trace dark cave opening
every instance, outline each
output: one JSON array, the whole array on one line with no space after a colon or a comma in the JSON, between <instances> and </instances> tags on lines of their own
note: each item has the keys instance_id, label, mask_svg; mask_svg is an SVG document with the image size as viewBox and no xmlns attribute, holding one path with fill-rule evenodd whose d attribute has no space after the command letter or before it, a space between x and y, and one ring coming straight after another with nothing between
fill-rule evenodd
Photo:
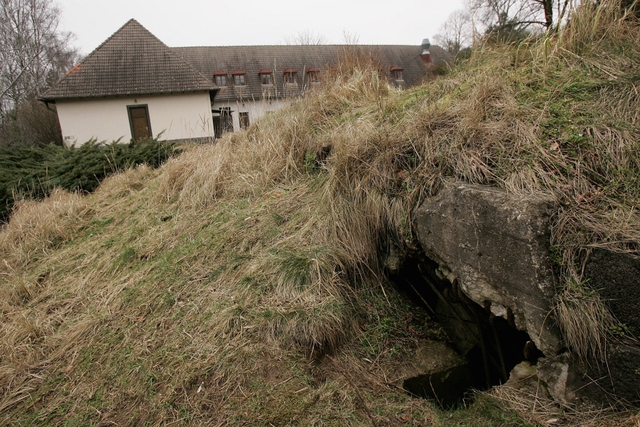
<instances>
[{"instance_id":1,"label":"dark cave opening","mask_svg":"<svg viewBox=\"0 0 640 427\"><path fill-rule=\"evenodd\" d=\"M506 318L494 316L491 312L489 301L482 306L469 299L461 290L456 280L451 281L441 272L437 263L420 254L404 260L403 264L395 274L390 274L390 278L399 291L403 293L418 306L425 308L442 327L448 336L452 347L467 360L467 365L454 367L441 372L429 373L405 380L403 385L406 391L414 395L434 400L442 407L447 409L459 406L470 396L472 390L487 390L494 386L503 384L508 380L510 371L525 359L534 364L542 354L535 346L527 333L516 329L511 312L507 311Z\"/></svg>"}]
</instances>

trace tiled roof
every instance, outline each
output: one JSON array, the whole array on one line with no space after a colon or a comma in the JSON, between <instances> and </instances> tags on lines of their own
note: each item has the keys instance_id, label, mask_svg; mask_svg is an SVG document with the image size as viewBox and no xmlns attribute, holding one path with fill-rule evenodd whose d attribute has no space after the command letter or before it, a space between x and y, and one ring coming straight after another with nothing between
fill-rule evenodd
<instances>
[{"instance_id":1,"label":"tiled roof","mask_svg":"<svg viewBox=\"0 0 640 427\"><path fill-rule=\"evenodd\" d=\"M216 96L217 101L244 99L259 99L266 95L271 97L294 96L302 93L308 84L307 71L322 72L328 68L334 66L343 55L348 54L355 49L372 54L378 61L384 72L389 73L393 65L404 70L404 86L410 86L418 83L425 77L425 67L421 56L422 46L392 45L358 46L328 45L273 45L271 46L230 46L208 47L176 47L171 49L181 55L204 75L212 79L214 71L227 70L230 75L244 71L246 77L245 86L233 86L233 79L228 80L229 86L222 88ZM449 54L438 46L430 46L432 62L451 59ZM272 70L274 83L273 88L261 85L259 74L267 70ZM297 74L298 84L284 84L284 71L296 70Z\"/></svg>"},{"instance_id":2,"label":"tiled roof","mask_svg":"<svg viewBox=\"0 0 640 427\"><path fill-rule=\"evenodd\" d=\"M212 82L210 70L205 77L175 51L169 48L135 20L131 19L57 83L41 96L42 100L112 96L155 94L209 90L214 90L218 87Z\"/></svg>"}]
</instances>

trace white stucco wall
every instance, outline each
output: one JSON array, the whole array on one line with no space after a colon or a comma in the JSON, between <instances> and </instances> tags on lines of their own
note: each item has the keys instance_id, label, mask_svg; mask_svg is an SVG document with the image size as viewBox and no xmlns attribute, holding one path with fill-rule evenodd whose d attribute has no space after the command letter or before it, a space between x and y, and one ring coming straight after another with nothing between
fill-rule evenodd
<instances>
[{"instance_id":1,"label":"white stucco wall","mask_svg":"<svg viewBox=\"0 0 640 427\"><path fill-rule=\"evenodd\" d=\"M270 112L276 111L280 109L290 101L279 99L262 100L246 100L242 102L230 101L226 101L222 102L218 101L214 101L213 108L214 110L219 109L222 107L230 107L232 111L232 115L234 131L240 130L239 119L239 112L248 112L250 124L252 124L256 121Z\"/></svg>"},{"instance_id":2,"label":"white stucco wall","mask_svg":"<svg viewBox=\"0 0 640 427\"><path fill-rule=\"evenodd\" d=\"M80 145L92 139L109 142L121 139L121 142L129 142L132 138L127 106L136 106L147 105L151 127L152 136L168 140L213 137L213 128L209 92L197 92L197 93L128 97L75 100L57 100L56 106L65 145Z\"/></svg>"}]
</instances>

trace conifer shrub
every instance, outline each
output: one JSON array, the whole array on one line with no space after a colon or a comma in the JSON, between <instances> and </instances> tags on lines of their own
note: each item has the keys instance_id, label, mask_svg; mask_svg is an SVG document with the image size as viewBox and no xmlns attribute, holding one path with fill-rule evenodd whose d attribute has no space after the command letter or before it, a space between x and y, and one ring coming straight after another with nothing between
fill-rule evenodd
<instances>
[{"instance_id":1,"label":"conifer shrub","mask_svg":"<svg viewBox=\"0 0 640 427\"><path fill-rule=\"evenodd\" d=\"M144 143L136 142L125 144L114 143L104 144L91 141L79 147L67 148L51 144L43 147L16 147L8 148L0 147L0 221L6 221L16 201L23 199L42 199L51 194L54 189L60 188L73 192L93 192L104 178L114 173L142 164L156 168L179 151L174 143L152 140Z\"/></svg>"}]
</instances>

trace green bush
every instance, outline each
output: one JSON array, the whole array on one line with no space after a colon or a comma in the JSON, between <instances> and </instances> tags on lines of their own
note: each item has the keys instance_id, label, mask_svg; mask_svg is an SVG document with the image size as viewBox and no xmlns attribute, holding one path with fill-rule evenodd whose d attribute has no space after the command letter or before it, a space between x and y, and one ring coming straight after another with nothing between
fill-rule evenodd
<instances>
[{"instance_id":1,"label":"green bush","mask_svg":"<svg viewBox=\"0 0 640 427\"><path fill-rule=\"evenodd\" d=\"M70 191L93 192L104 178L113 173L141 164L157 167L178 151L174 143L152 140L147 142L124 144L114 143L106 145L92 141L77 148L66 148L51 144L43 147L24 147L0 148L0 221L6 221L16 200L26 198L41 199L45 197L55 188L61 188Z\"/></svg>"}]
</instances>

